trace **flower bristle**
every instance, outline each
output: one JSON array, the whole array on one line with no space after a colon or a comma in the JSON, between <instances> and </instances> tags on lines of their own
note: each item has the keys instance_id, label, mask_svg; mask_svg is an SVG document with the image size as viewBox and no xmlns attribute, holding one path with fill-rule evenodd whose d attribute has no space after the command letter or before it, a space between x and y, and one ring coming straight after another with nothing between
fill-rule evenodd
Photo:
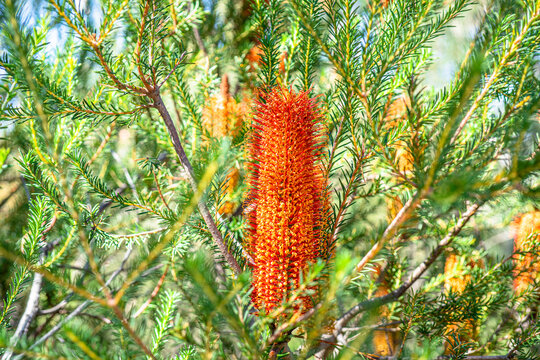
<instances>
[{"instance_id":1,"label":"flower bristle","mask_svg":"<svg viewBox=\"0 0 540 360\"><path fill-rule=\"evenodd\" d=\"M271 92L264 94L257 103L253 120L251 138L248 147L249 164L248 185L250 189L249 200L254 209L247 215L250 226L247 244L247 248L253 260L251 266L253 274L253 301L257 309L269 313L285 301L289 300L291 295L298 287L301 275L306 272L308 263L313 262L326 252L327 241L322 228L327 191L320 162L322 140L321 133L321 115L318 110L316 100L310 98L307 92L296 93L292 90L277 86ZM295 310L304 311L312 306L312 301L306 296L295 306Z\"/></svg>"},{"instance_id":2,"label":"flower bristle","mask_svg":"<svg viewBox=\"0 0 540 360\"><path fill-rule=\"evenodd\" d=\"M514 239L514 253L521 252L528 252L532 250L533 244L537 243L540 236L540 210L535 210L530 212L523 214L515 219L513 223L513 227L515 232ZM540 259L532 253L526 254L514 254L514 291L518 296L527 290L529 286L537 282L540 272Z\"/></svg>"}]
</instances>

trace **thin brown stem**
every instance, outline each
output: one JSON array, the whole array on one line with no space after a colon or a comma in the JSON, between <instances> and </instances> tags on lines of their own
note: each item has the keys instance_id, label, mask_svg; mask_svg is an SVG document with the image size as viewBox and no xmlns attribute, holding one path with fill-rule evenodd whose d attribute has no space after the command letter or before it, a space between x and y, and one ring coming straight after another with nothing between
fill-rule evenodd
<instances>
[{"instance_id":1,"label":"thin brown stem","mask_svg":"<svg viewBox=\"0 0 540 360\"><path fill-rule=\"evenodd\" d=\"M142 40L146 23L146 19L148 16L151 1L146 1L142 16L141 17L141 21L136 48L135 52L136 58L137 70L142 81L146 89L150 90L152 87L148 81L141 67L141 52Z\"/></svg>"},{"instance_id":2,"label":"thin brown stem","mask_svg":"<svg viewBox=\"0 0 540 360\"><path fill-rule=\"evenodd\" d=\"M173 212L172 211L164 197L161 190L161 187L158 180L155 172L154 169L151 170L155 181L157 190L160 197L162 201L169 211Z\"/></svg>"},{"instance_id":3,"label":"thin brown stem","mask_svg":"<svg viewBox=\"0 0 540 360\"><path fill-rule=\"evenodd\" d=\"M156 358L155 357L150 350L146 345L135 332L129 324L127 320L124 316L121 310L118 306L114 305L112 308L114 312L117 317L121 322L124 327L135 341L141 348L150 358L155 360Z\"/></svg>"},{"instance_id":4,"label":"thin brown stem","mask_svg":"<svg viewBox=\"0 0 540 360\"><path fill-rule=\"evenodd\" d=\"M158 281L149 298L133 316L134 319L144 312L144 310L148 307L159 292L165 280L168 270L168 265L167 265L162 275Z\"/></svg>"},{"instance_id":5,"label":"thin brown stem","mask_svg":"<svg viewBox=\"0 0 540 360\"><path fill-rule=\"evenodd\" d=\"M371 299L361 302L350 309L334 323L334 329L332 333L323 336L317 354L318 358L324 358L330 349L332 343L336 343L338 336L346 325L361 312L395 301L403 295L425 272L435 261L443 251L453 240L460 232L470 219L477 211L483 203L483 201L469 206L467 210L457 222L450 232L438 243L438 245L422 263L416 267L407 280L397 289L383 296Z\"/></svg>"},{"instance_id":6,"label":"thin brown stem","mask_svg":"<svg viewBox=\"0 0 540 360\"><path fill-rule=\"evenodd\" d=\"M409 218L411 213L416 207L420 201L421 197L419 195L418 197L409 199L389 225L385 230L381 238L377 241L356 266L356 272L361 271L368 262L375 257L378 253L383 247L386 242L395 235L400 226Z\"/></svg>"},{"instance_id":7,"label":"thin brown stem","mask_svg":"<svg viewBox=\"0 0 540 360\"><path fill-rule=\"evenodd\" d=\"M150 95L154 102L154 106L159 112L164 121L167 128L177 155L187 175L188 179L193 191L196 193L199 187L195 178L193 168L188 158L180 141L177 130L158 90L150 94ZM238 274L242 272L242 270L234 257L229 251L222 236L203 199L199 199L198 204L198 208L208 228L216 246L218 247L221 253L233 271Z\"/></svg>"}]
</instances>

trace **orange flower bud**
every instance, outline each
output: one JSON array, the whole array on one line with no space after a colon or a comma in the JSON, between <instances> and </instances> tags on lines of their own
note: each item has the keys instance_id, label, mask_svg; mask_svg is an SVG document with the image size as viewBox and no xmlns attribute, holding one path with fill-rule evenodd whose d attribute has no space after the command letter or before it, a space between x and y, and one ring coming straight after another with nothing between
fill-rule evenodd
<instances>
[{"instance_id":1,"label":"orange flower bud","mask_svg":"<svg viewBox=\"0 0 540 360\"><path fill-rule=\"evenodd\" d=\"M235 99L230 95L228 77L225 73L222 78L221 89L220 93L212 96L208 99L202 113L202 123L212 137L217 137L234 136L238 135L239 131L248 112L249 106L244 102L237 103Z\"/></svg>"},{"instance_id":2,"label":"orange flower bud","mask_svg":"<svg viewBox=\"0 0 540 360\"><path fill-rule=\"evenodd\" d=\"M261 66L261 58L263 54L261 47L257 43L250 48L250 49L246 55L246 59L249 65L248 70L251 72L256 72L257 68ZM283 51L280 56L279 65L279 71L282 75L285 71L285 62L289 55L287 51Z\"/></svg>"},{"instance_id":3,"label":"orange flower bud","mask_svg":"<svg viewBox=\"0 0 540 360\"><path fill-rule=\"evenodd\" d=\"M230 215L234 212L236 205L230 198L234 192L239 182L240 176L240 171L236 168L232 168L227 175L224 181L222 186L225 196L226 200L219 208L218 212L223 215Z\"/></svg>"},{"instance_id":4,"label":"orange flower bud","mask_svg":"<svg viewBox=\"0 0 540 360\"><path fill-rule=\"evenodd\" d=\"M514 220L513 225L515 230L514 243L514 252L526 252L532 250L532 245L540 239L540 211L536 210L522 215ZM514 290L517 295L521 294L531 285L537 280L540 273L540 259L529 253L530 254L520 255L516 254L514 258Z\"/></svg>"},{"instance_id":5,"label":"orange flower bud","mask_svg":"<svg viewBox=\"0 0 540 360\"><path fill-rule=\"evenodd\" d=\"M385 124L388 129L396 126L401 122L406 120L407 114L407 104L408 102L403 95L391 103L385 120L387 120ZM396 152L395 153L395 162L397 170L403 173L413 170L414 159L411 153L408 151L406 142L402 140L398 140L395 145Z\"/></svg>"},{"instance_id":6,"label":"orange flower bud","mask_svg":"<svg viewBox=\"0 0 540 360\"><path fill-rule=\"evenodd\" d=\"M399 331L398 333L399 326L393 325L388 325L383 329L376 329L373 333L373 344L376 356L390 356L395 354L399 344ZM374 274L377 278L377 288L374 295L378 297L386 295L391 292L391 279L388 273L382 269L381 265L376 264ZM388 322L390 315L390 311L387 305L379 307L379 318L382 323Z\"/></svg>"},{"instance_id":7,"label":"orange flower bud","mask_svg":"<svg viewBox=\"0 0 540 360\"><path fill-rule=\"evenodd\" d=\"M321 115L314 100L305 92L298 93L282 87L276 87L256 104L251 141L248 147L250 173L248 175L248 184L250 188L249 201L253 208L248 215L250 226L247 242L247 248L253 260L251 266L253 274L253 300L256 307L268 314L283 302L290 300L293 292L298 289L301 275L305 273L309 263L326 254L327 241L322 228L327 193L320 162L321 148ZM308 296L301 297L299 304L295 304L295 309L302 312L314 305Z\"/></svg>"},{"instance_id":8,"label":"orange flower bud","mask_svg":"<svg viewBox=\"0 0 540 360\"><path fill-rule=\"evenodd\" d=\"M401 96L390 104L385 120L384 128L389 129L398 125L400 121L404 121L407 115L407 107L408 101L405 96ZM395 145L395 158L394 156L395 167L399 172L404 173L413 169L414 159L407 149L407 144L402 140L398 140ZM403 206L402 202L398 196L394 196L386 198L387 210L388 208L387 217L389 222L395 218Z\"/></svg>"},{"instance_id":9,"label":"orange flower bud","mask_svg":"<svg viewBox=\"0 0 540 360\"><path fill-rule=\"evenodd\" d=\"M259 45L253 45L250 49L246 56L246 60L248 61L249 67L249 71L254 72L260 64L261 57L263 52Z\"/></svg>"},{"instance_id":10,"label":"orange flower bud","mask_svg":"<svg viewBox=\"0 0 540 360\"><path fill-rule=\"evenodd\" d=\"M462 262L462 257L456 254L450 254L446 259L444 272L447 274L452 274L452 276L446 276L444 284L446 292L462 293L465 289L467 285L472 279L470 274L464 274L464 270ZM478 336L477 331L477 325L475 321L471 319L469 320L465 320L463 324L452 324L448 326L446 334L450 339L453 337L457 337L465 341L476 340ZM475 260L471 259L467 265L472 268L477 267L484 268L484 263L482 259ZM452 350L456 345L453 340L449 340L445 345L445 354L448 355L452 353Z\"/></svg>"}]
</instances>

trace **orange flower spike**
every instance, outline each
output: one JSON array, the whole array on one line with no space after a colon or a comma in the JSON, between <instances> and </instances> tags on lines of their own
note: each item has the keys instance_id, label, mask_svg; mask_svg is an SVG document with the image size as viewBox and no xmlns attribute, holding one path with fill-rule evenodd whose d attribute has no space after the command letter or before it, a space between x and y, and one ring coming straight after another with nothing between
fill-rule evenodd
<instances>
[{"instance_id":1,"label":"orange flower spike","mask_svg":"<svg viewBox=\"0 0 540 360\"><path fill-rule=\"evenodd\" d=\"M249 71L251 72L255 72L260 63L263 52L259 45L255 44L250 49L246 55L246 58L248 62L249 66Z\"/></svg>"},{"instance_id":2,"label":"orange flower spike","mask_svg":"<svg viewBox=\"0 0 540 360\"><path fill-rule=\"evenodd\" d=\"M454 274L451 276L446 276L444 285L445 290L449 292L462 293L472 278L470 274L462 274L465 270L460 263L462 260L462 256L454 253L450 253L446 259L445 266L444 270L445 274ZM484 263L482 259L474 260L476 259L471 259L467 264L468 267L475 268L484 268Z\"/></svg>"},{"instance_id":3,"label":"orange flower spike","mask_svg":"<svg viewBox=\"0 0 540 360\"><path fill-rule=\"evenodd\" d=\"M285 68L285 63L287 60L289 55L287 51L285 51L281 54L280 59L279 66L279 70L281 74L284 74L286 69Z\"/></svg>"},{"instance_id":4,"label":"orange flower spike","mask_svg":"<svg viewBox=\"0 0 540 360\"><path fill-rule=\"evenodd\" d=\"M255 209L249 213L250 231L248 237L248 247L253 259L252 267L253 275L253 300L256 307L269 313L284 301L290 299L290 295L299 285L301 274L307 270L308 263L317 260L326 243L320 225L324 210L326 192L320 160L321 150L321 115L318 110L316 102L305 92L296 93L283 87L276 87L256 104L256 111L253 121L253 130L249 150L250 172L248 176L248 184L250 188L250 200ZM296 310L305 311L313 305L306 295L300 306L296 306Z\"/></svg>"},{"instance_id":5,"label":"orange flower spike","mask_svg":"<svg viewBox=\"0 0 540 360\"><path fill-rule=\"evenodd\" d=\"M211 136L215 137L234 136L238 134L249 108L244 102L238 103L230 94L230 89L228 77L225 73L222 78L220 93L210 96L203 109L202 118L203 124Z\"/></svg>"},{"instance_id":6,"label":"orange flower spike","mask_svg":"<svg viewBox=\"0 0 540 360\"><path fill-rule=\"evenodd\" d=\"M533 243L540 238L540 210L537 210L524 214L513 222L513 226L515 230L514 243L514 252L521 252L530 251ZM521 294L532 284L537 281L540 274L540 259L536 258L533 254L527 254L523 255L515 255L514 262L515 266L514 271L514 290L517 295Z\"/></svg>"},{"instance_id":7,"label":"orange flower spike","mask_svg":"<svg viewBox=\"0 0 540 360\"><path fill-rule=\"evenodd\" d=\"M240 171L236 168L232 168L229 172L224 180L222 185L224 194L226 199L217 211L222 215L232 215L235 209L236 205L230 198L234 192L239 182L240 178Z\"/></svg>"},{"instance_id":8,"label":"orange flower spike","mask_svg":"<svg viewBox=\"0 0 540 360\"><path fill-rule=\"evenodd\" d=\"M445 290L449 292L462 293L470 281L470 275L464 275L458 272L459 268L460 257L453 253L448 255L445 262L445 266L444 270L445 274L458 273L450 277L451 276L446 277L444 284Z\"/></svg>"},{"instance_id":9,"label":"orange flower spike","mask_svg":"<svg viewBox=\"0 0 540 360\"><path fill-rule=\"evenodd\" d=\"M397 127L400 122L407 120L407 111L408 101L406 97L402 96L397 99L390 104L386 118L386 124L387 128ZM396 152L395 153L395 162L399 171L403 173L413 170L414 160L412 154L408 151L406 142L399 139L395 145Z\"/></svg>"},{"instance_id":10,"label":"orange flower spike","mask_svg":"<svg viewBox=\"0 0 540 360\"><path fill-rule=\"evenodd\" d=\"M391 103L388 109L384 125L386 129L390 129L399 125L399 123L406 120L407 114L408 98L402 95ZM394 161L396 169L403 174L413 170L414 163L414 159L407 149L407 145L403 140L399 140L394 144L395 150ZM391 222L396 216L403 206L401 201L398 196L393 196L386 199L388 213L388 221Z\"/></svg>"},{"instance_id":11,"label":"orange flower spike","mask_svg":"<svg viewBox=\"0 0 540 360\"><path fill-rule=\"evenodd\" d=\"M447 292L462 293L473 278L470 274L464 274L465 269L462 268L462 256L451 252L446 259L444 271L447 276L444 283L444 287ZM477 330L477 323L472 319L466 319L460 324L451 324L446 328L446 333L449 338L456 336L467 341L472 340L476 340L478 336ZM475 268L477 267L484 268L484 263L482 259L470 259L467 264L468 267ZM449 339L445 344L445 354L448 355L452 353L452 350L456 345L453 340Z\"/></svg>"},{"instance_id":12,"label":"orange flower spike","mask_svg":"<svg viewBox=\"0 0 540 360\"><path fill-rule=\"evenodd\" d=\"M376 329L373 333L373 345L376 355L381 356L390 356L395 354L399 344L399 327L388 325L383 329ZM391 279L386 270L382 268L380 264L376 264L374 274L377 278L377 287L374 295L378 297L386 295L391 292ZM385 305L378 308L379 314L380 315L379 322L384 323L389 323L390 309Z\"/></svg>"}]
</instances>

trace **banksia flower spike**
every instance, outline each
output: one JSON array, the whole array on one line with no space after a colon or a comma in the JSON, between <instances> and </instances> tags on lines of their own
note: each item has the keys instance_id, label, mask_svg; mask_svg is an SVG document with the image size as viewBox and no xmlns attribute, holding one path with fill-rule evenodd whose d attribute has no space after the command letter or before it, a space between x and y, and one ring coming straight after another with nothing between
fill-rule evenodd
<instances>
[{"instance_id":1,"label":"banksia flower spike","mask_svg":"<svg viewBox=\"0 0 540 360\"><path fill-rule=\"evenodd\" d=\"M532 250L533 244L537 243L540 238L540 211L536 210L522 215L514 220L513 225L515 230L514 243L514 252L526 252ZM516 254L514 257L514 291L519 297L531 285L539 280L540 270L540 258L530 253L528 254Z\"/></svg>"},{"instance_id":2,"label":"banksia flower spike","mask_svg":"<svg viewBox=\"0 0 540 360\"><path fill-rule=\"evenodd\" d=\"M395 354L399 344L399 326L386 325L385 328L375 329L373 333L373 345L376 355L381 356L391 356ZM387 271L388 267L383 269L383 268L380 264L376 264L374 274L377 278L377 287L374 296L379 297L389 294L392 290L392 275ZM379 319L381 323L388 323L390 318L391 312L388 306L384 305L384 306L379 307Z\"/></svg>"},{"instance_id":3,"label":"banksia flower spike","mask_svg":"<svg viewBox=\"0 0 540 360\"><path fill-rule=\"evenodd\" d=\"M248 151L250 171L248 178L250 204L253 209L248 215L250 227L247 243L247 247L253 260L251 266L253 274L253 300L256 308L268 314L283 302L290 300L293 292L298 289L301 276L306 273L308 263L313 262L319 257L327 258L327 242L322 227L327 194L320 163L321 147L321 115L318 110L316 102L305 92L298 93L282 87L276 87L256 104L251 140ZM301 296L300 304L295 304L295 310L302 312L314 305L308 296Z\"/></svg>"},{"instance_id":4,"label":"banksia flower spike","mask_svg":"<svg viewBox=\"0 0 540 360\"><path fill-rule=\"evenodd\" d=\"M398 125L400 122L405 121L407 114L408 99L404 96L401 96L390 104L385 120L384 125L386 129L390 129ZM402 140L398 140L395 145L394 167L402 174L413 170L414 160L407 148L407 144ZM398 196L387 198L388 220L392 221L399 211L404 206Z\"/></svg>"},{"instance_id":5,"label":"banksia flower spike","mask_svg":"<svg viewBox=\"0 0 540 360\"><path fill-rule=\"evenodd\" d=\"M247 101L237 102L230 94L230 87L227 74L224 74L221 81L220 93L211 96L208 100L203 109L202 118L202 122L211 137L221 138L228 136L235 137L239 134L240 130L249 111L249 104ZM223 215L231 215L234 211L236 205L231 199L238 184L240 176L238 169L233 168L228 173L222 185L224 190L225 200L219 208L218 212Z\"/></svg>"},{"instance_id":6,"label":"banksia flower spike","mask_svg":"<svg viewBox=\"0 0 540 360\"><path fill-rule=\"evenodd\" d=\"M406 120L407 116L407 112L408 100L405 96L401 96L390 104L385 121L385 125L388 129L397 126L401 122ZM413 169L414 161L412 154L408 151L406 142L402 140L398 140L395 146L396 151L395 154L395 163L396 167L400 172L404 173Z\"/></svg>"},{"instance_id":7,"label":"banksia flower spike","mask_svg":"<svg viewBox=\"0 0 540 360\"><path fill-rule=\"evenodd\" d=\"M222 186L224 193L225 197L225 201L221 205L218 210L221 215L225 215L229 216L232 215L236 207L235 202L231 199L239 183L240 177L240 173L237 168L233 167L227 174L223 182Z\"/></svg>"},{"instance_id":8,"label":"banksia flower spike","mask_svg":"<svg viewBox=\"0 0 540 360\"><path fill-rule=\"evenodd\" d=\"M207 101L202 114L202 121L203 125L211 136L219 138L227 136L235 137L239 132L248 112L249 106L244 102L238 103L230 94L228 77L225 73L222 78L220 93L212 96Z\"/></svg>"},{"instance_id":9,"label":"banksia flower spike","mask_svg":"<svg viewBox=\"0 0 540 360\"><path fill-rule=\"evenodd\" d=\"M444 286L446 291L461 294L472 280L472 275L464 273L464 265L473 268L477 267L484 268L484 263L482 259L470 259L466 265L464 262L464 257L452 252L446 259L444 271L446 276ZM445 345L445 354L448 355L452 353L452 349L456 346L453 339L456 337L460 339L460 342L467 342L472 340L476 341L478 336L477 329L477 324L475 320L471 319L467 319L461 324L452 324L448 326L446 333L449 338L448 342Z\"/></svg>"}]
</instances>

